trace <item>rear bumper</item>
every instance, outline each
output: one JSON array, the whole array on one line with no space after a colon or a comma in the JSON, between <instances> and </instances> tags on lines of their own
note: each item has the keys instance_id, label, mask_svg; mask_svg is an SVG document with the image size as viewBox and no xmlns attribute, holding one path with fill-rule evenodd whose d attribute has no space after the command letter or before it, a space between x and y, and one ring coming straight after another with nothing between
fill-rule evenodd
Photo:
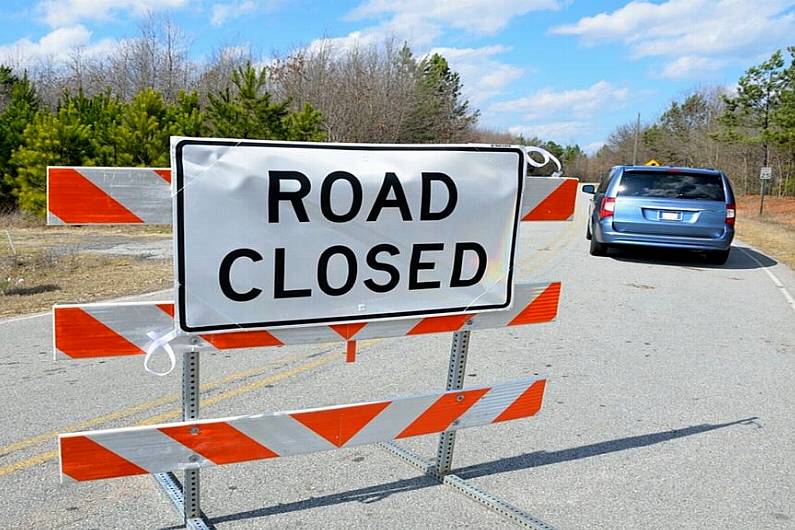
<instances>
[{"instance_id":1,"label":"rear bumper","mask_svg":"<svg viewBox=\"0 0 795 530\"><path fill-rule=\"evenodd\" d=\"M609 245L628 245L647 246L696 250L726 250L730 248L734 235L734 228L727 225L721 237L715 238L709 238L645 234L619 232L612 229L612 221L608 219L594 224L593 234L597 242Z\"/></svg>"}]
</instances>

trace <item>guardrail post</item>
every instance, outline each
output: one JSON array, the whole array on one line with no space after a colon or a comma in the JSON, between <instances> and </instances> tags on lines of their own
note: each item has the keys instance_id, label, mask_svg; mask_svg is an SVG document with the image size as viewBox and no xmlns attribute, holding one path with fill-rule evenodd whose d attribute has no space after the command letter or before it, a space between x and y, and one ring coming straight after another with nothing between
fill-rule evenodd
<instances>
[{"instance_id":1,"label":"guardrail post","mask_svg":"<svg viewBox=\"0 0 795 530\"><path fill-rule=\"evenodd\" d=\"M453 334L446 390L458 390L462 389L464 380L470 335L471 331L458 331ZM445 431L440 436L437 452L436 465L436 473L440 478L449 473L451 469L455 440L455 431Z\"/></svg>"}]
</instances>

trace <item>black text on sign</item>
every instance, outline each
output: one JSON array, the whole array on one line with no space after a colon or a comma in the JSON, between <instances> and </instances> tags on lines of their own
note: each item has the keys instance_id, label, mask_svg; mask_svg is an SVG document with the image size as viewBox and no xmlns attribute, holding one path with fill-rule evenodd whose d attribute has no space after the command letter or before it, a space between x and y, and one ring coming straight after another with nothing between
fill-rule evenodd
<instances>
[{"instance_id":1,"label":"black text on sign","mask_svg":"<svg viewBox=\"0 0 795 530\"><path fill-rule=\"evenodd\" d=\"M176 214L178 311L181 329L191 332L367 320L502 309L510 305L513 258L525 156L519 148L467 146L391 146L277 143L176 138L172 145L173 166L176 170Z\"/></svg>"}]
</instances>

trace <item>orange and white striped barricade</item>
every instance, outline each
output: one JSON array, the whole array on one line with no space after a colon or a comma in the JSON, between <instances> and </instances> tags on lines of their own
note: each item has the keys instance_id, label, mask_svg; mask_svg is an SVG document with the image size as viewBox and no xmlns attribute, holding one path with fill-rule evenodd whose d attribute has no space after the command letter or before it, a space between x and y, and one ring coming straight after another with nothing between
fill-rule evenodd
<instances>
[{"instance_id":1,"label":"orange and white striped barricade","mask_svg":"<svg viewBox=\"0 0 795 530\"><path fill-rule=\"evenodd\" d=\"M290 345L416 336L426 334L497 328L551 322L557 314L561 286L559 282L516 285L514 308L505 311L381 321L230 332L178 337L170 343L174 346L194 347L200 351L266 347ZM53 306L53 347L56 358L73 359L138 355L144 355L152 340L148 334L164 335L174 328L174 302L124 302L112 303L66 304Z\"/></svg>"},{"instance_id":2,"label":"orange and white striped barricade","mask_svg":"<svg viewBox=\"0 0 795 530\"><path fill-rule=\"evenodd\" d=\"M451 310L403 312L398 319L346 318L341 321L308 321L300 326L266 325L259 319L247 329L219 326L188 332L183 283L175 283L175 301L55 305L53 312L55 357L77 359L151 354L159 348L182 354L182 422L162 425L62 434L59 438L62 478L67 481L83 481L151 473L169 495L189 528L207 528L207 522L200 508L199 468L293 455L379 442L385 449L494 510L532 528L544 523L450 473L456 430L532 416L540 410L546 380L531 378L484 387L462 389L470 334L474 330L552 322L557 314L561 288L559 281L512 285L508 274L507 303L500 306L468 306ZM198 420L200 352L204 351L346 341L348 361L353 361L356 340L412 336L453 331L453 338L446 392L427 395L315 409L206 420ZM185 245L180 206L184 192L172 182L171 169L52 167L48 169L48 224L170 224L177 218L175 246ZM577 179L524 177L521 155L513 221L565 221L574 218ZM391 442L398 439L441 432L436 459L432 464ZM522 152L505 146L466 147L459 150L471 152ZM367 147L376 151L413 150L409 147ZM300 148L335 149L326 146L302 144ZM180 484L173 472L184 471L184 481ZM495 156L480 168L492 167L499 157ZM514 223L511 258L515 250L516 227ZM457 146L439 146L438 150L455 151ZM423 212L432 211L430 200L423 204ZM416 150L433 151L434 146L421 146ZM214 141L190 140L195 143L210 145Z\"/></svg>"},{"instance_id":3,"label":"orange and white striped barricade","mask_svg":"<svg viewBox=\"0 0 795 530\"><path fill-rule=\"evenodd\" d=\"M171 172L170 168L59 167L51 166L47 168L47 186L48 192L47 225L130 224L153 224L168 225L172 224ZM574 178L542 177L526 177L521 208L521 221L567 221L573 218L578 179Z\"/></svg>"},{"instance_id":4,"label":"orange and white striped barricade","mask_svg":"<svg viewBox=\"0 0 795 530\"><path fill-rule=\"evenodd\" d=\"M530 378L496 385L381 401L286 412L261 414L159 425L65 434L59 437L61 471L63 480L87 481L143 474L152 474L311 453L462 429L533 416L541 407L545 383L544 379Z\"/></svg>"}]
</instances>

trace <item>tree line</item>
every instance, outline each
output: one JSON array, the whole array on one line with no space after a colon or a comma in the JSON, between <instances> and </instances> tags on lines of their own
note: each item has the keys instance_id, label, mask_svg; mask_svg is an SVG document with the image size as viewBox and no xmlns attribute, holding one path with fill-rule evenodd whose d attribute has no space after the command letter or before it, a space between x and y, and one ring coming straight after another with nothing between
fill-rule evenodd
<instances>
[{"instance_id":1,"label":"tree line","mask_svg":"<svg viewBox=\"0 0 795 530\"><path fill-rule=\"evenodd\" d=\"M48 61L0 66L0 209L17 208L44 215L46 165L168 166L168 137L174 135L372 143L418 143L475 142L497 144L526 144L544 147L563 162L565 174L595 181L614 165L657 159L661 164L721 168L731 177L739 194L759 192L759 167L771 165L774 175L770 193L795 196L795 47L775 52L769 59L748 69L734 88L700 88L672 102L657 119L639 126L632 122L618 126L596 153L589 155L577 145L563 145L547 139L518 137L478 126L479 113L465 98L460 77L439 53L417 59L408 45L388 39L378 44L339 49L323 41L259 63L249 49L226 47L201 60L191 59L189 42L178 26L165 19L147 19L136 37L125 40L105 55L77 50L65 64ZM549 174L546 167L532 174Z\"/></svg>"},{"instance_id":2,"label":"tree line","mask_svg":"<svg viewBox=\"0 0 795 530\"><path fill-rule=\"evenodd\" d=\"M191 60L181 30L168 21L149 20L143 25L137 38L127 40L107 56L84 56L78 51L67 64L49 64L0 66L0 204L43 216L46 206L45 182L47 165L168 167L170 135L313 141L391 143L464 142L475 141L478 115L463 95L460 77L439 53L417 59L407 44L398 45L389 40L381 44L341 50L325 45L305 48L259 65L248 50L224 49L202 62Z\"/></svg>"},{"instance_id":3,"label":"tree line","mask_svg":"<svg viewBox=\"0 0 795 530\"><path fill-rule=\"evenodd\" d=\"M774 178L769 184L768 192L780 196L795 196L795 47L789 47L785 53L776 50L769 59L747 69L733 88L699 88L672 102L656 120L637 127L636 123L627 123L616 128L601 149L592 156L578 156L568 167L570 173L582 175L591 180L599 178L614 165L632 163L634 157L640 164L652 158L665 165L711 167L723 170L731 179L738 194L760 193L760 167L772 167Z\"/></svg>"}]
</instances>

